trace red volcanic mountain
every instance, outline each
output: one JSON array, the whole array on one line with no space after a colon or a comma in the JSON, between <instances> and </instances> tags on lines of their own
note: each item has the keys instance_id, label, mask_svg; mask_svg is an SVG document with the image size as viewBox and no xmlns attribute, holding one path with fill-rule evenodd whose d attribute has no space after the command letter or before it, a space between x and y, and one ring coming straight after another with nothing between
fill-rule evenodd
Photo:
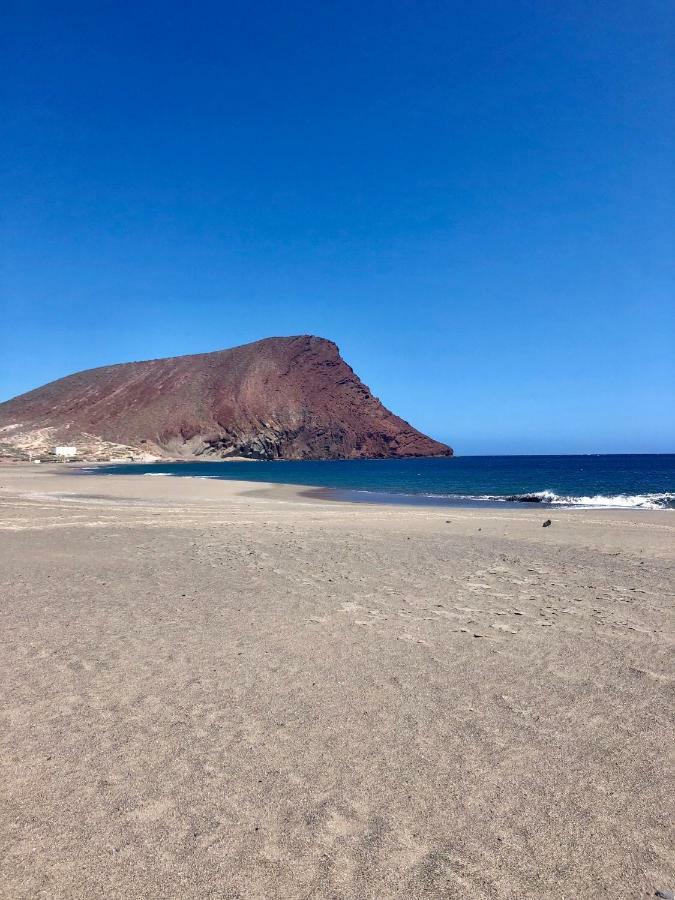
<instances>
[{"instance_id":1,"label":"red volcanic mountain","mask_svg":"<svg viewBox=\"0 0 675 900\"><path fill-rule=\"evenodd\" d=\"M426 436L386 409L371 393L342 358L334 342L307 335L263 340L224 351L102 367L74 374L0 404L0 442L26 450L64 444L76 446L83 455L136 451L160 456L222 458L238 456L261 459L323 459L452 455L452 449Z\"/></svg>"}]
</instances>

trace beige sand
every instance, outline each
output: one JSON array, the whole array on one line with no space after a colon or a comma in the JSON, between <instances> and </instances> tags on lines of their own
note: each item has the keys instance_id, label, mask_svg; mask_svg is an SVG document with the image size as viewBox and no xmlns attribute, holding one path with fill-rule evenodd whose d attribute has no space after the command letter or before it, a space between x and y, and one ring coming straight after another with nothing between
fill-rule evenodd
<instances>
[{"instance_id":1,"label":"beige sand","mask_svg":"<svg viewBox=\"0 0 675 900\"><path fill-rule=\"evenodd\" d=\"M2 716L0 723L0 895L15 898L576 898L638 898L675 885L673 843L673 560L675 513L553 512L553 527L541 529L545 513L357 506L304 499L294 489L188 479L77 476L26 467L0 468L0 583Z\"/></svg>"}]
</instances>

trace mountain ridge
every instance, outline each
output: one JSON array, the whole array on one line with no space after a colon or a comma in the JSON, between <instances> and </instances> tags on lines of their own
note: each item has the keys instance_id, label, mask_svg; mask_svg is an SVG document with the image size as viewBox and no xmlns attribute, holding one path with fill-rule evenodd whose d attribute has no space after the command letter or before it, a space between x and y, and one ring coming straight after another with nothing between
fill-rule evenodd
<instances>
[{"instance_id":1,"label":"mountain ridge","mask_svg":"<svg viewBox=\"0 0 675 900\"><path fill-rule=\"evenodd\" d=\"M0 441L28 451L63 442L84 449L82 455L103 456L116 453L172 458L333 459L452 455L451 448L428 437L384 407L341 356L335 342L312 335L267 338L233 348L202 353L114 364L76 372L0 404Z\"/></svg>"}]
</instances>

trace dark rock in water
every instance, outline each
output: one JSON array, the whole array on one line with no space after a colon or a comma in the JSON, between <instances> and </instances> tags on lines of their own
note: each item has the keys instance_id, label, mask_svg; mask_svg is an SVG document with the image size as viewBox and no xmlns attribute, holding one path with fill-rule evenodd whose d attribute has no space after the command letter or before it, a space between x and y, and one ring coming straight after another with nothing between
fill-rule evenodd
<instances>
[{"instance_id":1,"label":"dark rock in water","mask_svg":"<svg viewBox=\"0 0 675 900\"><path fill-rule=\"evenodd\" d=\"M548 520L545 520L542 526L543 528L551 526L552 522L550 519L546 519Z\"/></svg>"},{"instance_id":2,"label":"dark rock in water","mask_svg":"<svg viewBox=\"0 0 675 900\"><path fill-rule=\"evenodd\" d=\"M520 494L516 495L507 496L506 500L511 502L534 503L542 503L547 501L546 497L536 494Z\"/></svg>"},{"instance_id":3,"label":"dark rock in water","mask_svg":"<svg viewBox=\"0 0 675 900\"><path fill-rule=\"evenodd\" d=\"M672 890L666 889L657 889L655 892L655 896L661 898L664 900L675 900L674 894Z\"/></svg>"}]
</instances>

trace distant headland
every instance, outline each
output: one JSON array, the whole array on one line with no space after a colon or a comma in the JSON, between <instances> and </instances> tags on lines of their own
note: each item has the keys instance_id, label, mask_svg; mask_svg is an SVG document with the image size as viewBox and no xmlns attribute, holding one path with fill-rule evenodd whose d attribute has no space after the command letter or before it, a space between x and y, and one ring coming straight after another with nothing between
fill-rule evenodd
<instances>
[{"instance_id":1,"label":"distant headland","mask_svg":"<svg viewBox=\"0 0 675 900\"><path fill-rule=\"evenodd\" d=\"M54 456L57 448L87 459L233 459L341 459L452 456L453 449L421 433L384 407L342 358L335 343L319 337L306 335L289 337L273 337L222 351L101 367L73 374L0 404L0 449L5 456Z\"/></svg>"}]
</instances>

